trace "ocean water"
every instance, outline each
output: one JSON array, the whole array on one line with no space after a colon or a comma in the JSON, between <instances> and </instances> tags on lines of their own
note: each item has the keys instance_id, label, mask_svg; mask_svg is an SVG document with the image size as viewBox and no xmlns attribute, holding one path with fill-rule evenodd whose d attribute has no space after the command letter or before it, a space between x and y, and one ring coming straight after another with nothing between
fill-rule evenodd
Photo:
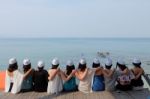
<instances>
[{"instance_id":1,"label":"ocean water","mask_svg":"<svg viewBox=\"0 0 150 99\"><path fill-rule=\"evenodd\" d=\"M127 66L132 67L132 60L135 56L136 57L140 58L142 62L142 65L146 72L150 73L150 38L27 38L21 39L22 38L18 38L14 39L0 39L0 70L6 70L8 66L8 62L9 58L14 57L18 60L19 68L22 68L22 62L24 58L28 58L30 59L32 63L32 67L36 68L37 66L37 61L42 60L45 62L45 68L47 69L51 68L51 63L52 59L56 57L59 58L60 62L60 66L61 68L65 68L66 61L70 59L74 60L74 62L77 67L78 62L82 57L86 58L89 67L91 67L93 59L96 57L100 59L102 65L104 65L105 59L104 57L100 57L96 54L99 52L108 52L110 53L109 58L110 56L113 60L113 66L115 67L117 59L122 58L124 59L127 65Z\"/></svg>"}]
</instances>

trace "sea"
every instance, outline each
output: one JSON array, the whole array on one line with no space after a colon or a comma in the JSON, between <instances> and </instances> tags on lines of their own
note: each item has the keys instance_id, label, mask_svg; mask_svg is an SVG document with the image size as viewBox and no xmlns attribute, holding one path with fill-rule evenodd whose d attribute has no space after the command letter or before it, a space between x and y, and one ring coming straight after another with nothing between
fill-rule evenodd
<instances>
[{"instance_id":1,"label":"sea","mask_svg":"<svg viewBox=\"0 0 150 99\"><path fill-rule=\"evenodd\" d=\"M115 69L117 60L121 58L122 59L126 62L126 64L129 68L133 68L132 61L135 58L139 58L142 62L142 66L144 69L146 73L150 73L150 38L1 38L0 41L0 70L6 70L8 67L8 61L9 59L14 57L17 59L18 63L20 69L22 69L22 61L27 58L31 60L32 67L36 69L37 67L37 63L40 59L41 60L45 62L45 69L47 69L51 68L51 62L53 58L58 58L60 62L60 68L65 69L66 63L69 60L73 60L76 67L77 68L79 61L81 58L85 58L87 62L88 67L91 67L94 58L98 58L100 61L102 66L104 66L106 58L112 58L113 62L113 66Z\"/></svg>"}]
</instances>

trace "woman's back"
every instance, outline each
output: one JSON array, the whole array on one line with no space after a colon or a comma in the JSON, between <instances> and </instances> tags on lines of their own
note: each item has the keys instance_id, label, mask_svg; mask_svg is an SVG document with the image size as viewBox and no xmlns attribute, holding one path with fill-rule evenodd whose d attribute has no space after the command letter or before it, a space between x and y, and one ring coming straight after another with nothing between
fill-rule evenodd
<instances>
[{"instance_id":1,"label":"woman's back","mask_svg":"<svg viewBox=\"0 0 150 99\"><path fill-rule=\"evenodd\" d=\"M83 92L88 93L90 92L92 88L91 89L92 85L92 80L94 75L94 71L90 69L88 69L87 74L83 80L80 80L79 84L78 89ZM81 75L84 73L80 72L78 73Z\"/></svg>"},{"instance_id":2,"label":"woman's back","mask_svg":"<svg viewBox=\"0 0 150 99\"><path fill-rule=\"evenodd\" d=\"M33 79L32 75L30 75L25 79L23 81L21 90L24 92L27 91L31 91L33 87Z\"/></svg>"},{"instance_id":3,"label":"woman's back","mask_svg":"<svg viewBox=\"0 0 150 99\"><path fill-rule=\"evenodd\" d=\"M64 87L63 85L64 91L76 91L77 87L76 83L76 79L73 75L73 77L71 77L71 79L64 83Z\"/></svg>"},{"instance_id":4,"label":"woman's back","mask_svg":"<svg viewBox=\"0 0 150 99\"><path fill-rule=\"evenodd\" d=\"M104 82L104 78L102 73L102 69L101 68L97 70L96 69L95 74L93 80L92 90L95 91L103 91L105 88Z\"/></svg>"},{"instance_id":5,"label":"woman's back","mask_svg":"<svg viewBox=\"0 0 150 99\"><path fill-rule=\"evenodd\" d=\"M108 77L104 76L105 84L105 89L109 91L113 91L115 89L115 85L117 78L118 74L117 76L117 72L110 69L111 70L105 69L107 70L104 70L107 74L111 72L112 72L114 73L110 76L112 77Z\"/></svg>"},{"instance_id":6,"label":"woman's back","mask_svg":"<svg viewBox=\"0 0 150 99\"><path fill-rule=\"evenodd\" d=\"M138 67L134 67L132 70L132 71L136 77L136 75L138 75L141 71L142 73L140 76L144 73L144 70L143 69Z\"/></svg>"},{"instance_id":7,"label":"woman's back","mask_svg":"<svg viewBox=\"0 0 150 99\"><path fill-rule=\"evenodd\" d=\"M62 91L63 87L62 88L63 83L61 78L57 73L54 78L51 80L49 80L48 84L47 93L51 93L52 94L57 93L61 91ZM53 75L51 74L53 73L57 70L55 69L50 69L49 71L49 75Z\"/></svg>"},{"instance_id":8,"label":"woman's back","mask_svg":"<svg viewBox=\"0 0 150 99\"><path fill-rule=\"evenodd\" d=\"M48 78L48 72L46 70L43 70L39 71L35 71L34 74L33 78L34 82L34 90L37 91L42 92L47 90Z\"/></svg>"},{"instance_id":9,"label":"woman's back","mask_svg":"<svg viewBox=\"0 0 150 99\"><path fill-rule=\"evenodd\" d=\"M142 79L142 75L144 72L142 68L134 67L132 70L132 71L135 76L136 79L133 79L131 83L134 87L136 87L143 86L144 84ZM137 75L138 77L137 79L136 77ZM139 74L140 72L140 76Z\"/></svg>"},{"instance_id":10,"label":"woman's back","mask_svg":"<svg viewBox=\"0 0 150 99\"><path fill-rule=\"evenodd\" d=\"M19 72L21 71L18 70L16 70L12 72L6 71L5 85L5 92L9 92L9 91L15 94L19 92L21 89L21 87L23 79L23 74ZM11 91L10 89L11 87ZM11 85L12 84L14 85Z\"/></svg>"},{"instance_id":11,"label":"woman's back","mask_svg":"<svg viewBox=\"0 0 150 99\"><path fill-rule=\"evenodd\" d=\"M100 68L95 71L95 75L98 75L103 76L102 69L103 68Z\"/></svg>"}]
</instances>

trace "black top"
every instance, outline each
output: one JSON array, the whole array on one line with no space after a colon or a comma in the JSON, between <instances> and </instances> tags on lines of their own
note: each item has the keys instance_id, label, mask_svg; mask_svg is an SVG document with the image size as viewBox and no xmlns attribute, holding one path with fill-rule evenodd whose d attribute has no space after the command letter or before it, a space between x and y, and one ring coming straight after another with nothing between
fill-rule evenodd
<instances>
[{"instance_id":1,"label":"black top","mask_svg":"<svg viewBox=\"0 0 150 99\"><path fill-rule=\"evenodd\" d=\"M46 92L47 91L48 81L48 72L46 70L42 70L40 71L35 71L33 75L34 87L34 91L41 92Z\"/></svg>"},{"instance_id":2,"label":"black top","mask_svg":"<svg viewBox=\"0 0 150 99\"><path fill-rule=\"evenodd\" d=\"M143 86L144 84L143 80L142 79L142 75L140 75L138 79L135 80L134 78L131 82L132 86L137 87ZM133 73L134 75L134 72L135 71L131 70Z\"/></svg>"}]
</instances>

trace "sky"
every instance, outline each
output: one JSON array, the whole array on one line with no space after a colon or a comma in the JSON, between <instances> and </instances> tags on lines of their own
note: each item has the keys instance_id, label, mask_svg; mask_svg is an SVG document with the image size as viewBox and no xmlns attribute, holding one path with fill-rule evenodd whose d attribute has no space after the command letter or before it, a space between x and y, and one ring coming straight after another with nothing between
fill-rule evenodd
<instances>
[{"instance_id":1,"label":"sky","mask_svg":"<svg viewBox=\"0 0 150 99\"><path fill-rule=\"evenodd\" d=\"M0 0L0 38L30 38L52 37L150 37L150 0Z\"/></svg>"}]
</instances>

